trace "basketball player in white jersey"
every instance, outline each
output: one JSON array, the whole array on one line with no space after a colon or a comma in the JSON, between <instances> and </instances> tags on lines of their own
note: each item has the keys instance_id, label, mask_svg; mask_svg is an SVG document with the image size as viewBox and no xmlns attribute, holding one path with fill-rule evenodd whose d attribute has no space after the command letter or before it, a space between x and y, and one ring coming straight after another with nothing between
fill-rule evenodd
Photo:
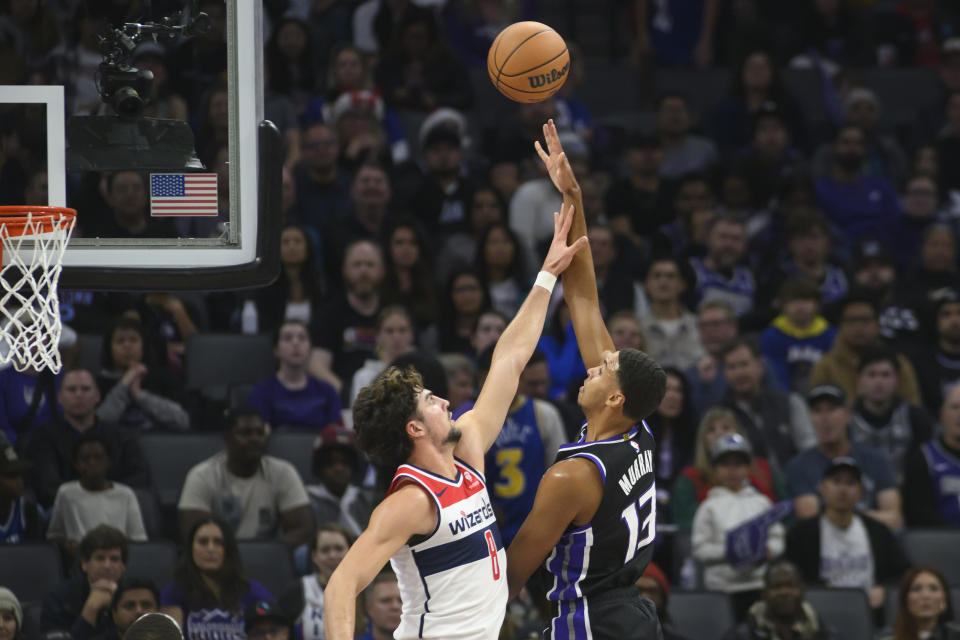
<instances>
[{"instance_id":1,"label":"basketball player in white jersey","mask_svg":"<svg viewBox=\"0 0 960 640\"><path fill-rule=\"evenodd\" d=\"M507 604L506 558L483 476L484 454L496 440L517 389L519 377L539 339L555 279L587 243L583 231L569 247L567 241L574 208L568 207L555 216L555 233L540 274L522 306L497 342L488 376L473 409L453 423L448 401L433 395L416 373L391 367L361 392L354 404L354 423L360 445L381 473L393 478L385 499L373 512L368 526L333 573L325 592L324 624L328 640L353 639L355 599L389 559L397 576L403 601L402 621L394 636L399 640L416 638L489 640L498 636Z\"/></svg>"},{"instance_id":2,"label":"basketball player in white jersey","mask_svg":"<svg viewBox=\"0 0 960 640\"><path fill-rule=\"evenodd\" d=\"M577 398L587 420L580 441L560 446L556 461L542 477L532 509L508 549L508 577L511 596L518 592L541 563L553 578L546 594L554 617L542 637L557 640L656 640L662 637L653 602L640 598L633 586L652 557L656 518L656 489L654 477L655 439L643 419L657 409L665 393L665 372L645 353L629 348L617 351L601 317L590 248L576 255L563 276L564 296L570 310L577 340L588 375ZM585 231L582 200L576 179L562 150L553 120L543 127L549 154L537 143L536 148L558 190L564 195L564 206L574 205L575 215L570 234L577 236Z\"/></svg>"}]
</instances>

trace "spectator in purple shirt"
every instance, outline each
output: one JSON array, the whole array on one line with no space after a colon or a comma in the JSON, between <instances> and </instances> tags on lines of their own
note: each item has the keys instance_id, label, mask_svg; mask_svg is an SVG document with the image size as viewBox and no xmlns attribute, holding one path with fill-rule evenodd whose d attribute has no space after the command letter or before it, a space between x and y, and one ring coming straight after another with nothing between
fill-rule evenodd
<instances>
[{"instance_id":1,"label":"spectator in purple shirt","mask_svg":"<svg viewBox=\"0 0 960 640\"><path fill-rule=\"evenodd\" d=\"M257 384L252 390L248 399L248 406L258 411L266 422L275 428L283 427L301 430L319 430L328 425L341 425L341 400L333 386L310 375L307 370L311 347L310 332L302 321L288 320L280 325L275 333L274 352L279 362L279 368L275 375Z\"/></svg>"},{"instance_id":2,"label":"spectator in purple shirt","mask_svg":"<svg viewBox=\"0 0 960 640\"><path fill-rule=\"evenodd\" d=\"M897 228L903 223L903 214L895 188L886 178L875 176L864 176L862 171L865 155L865 141L863 132L857 126L847 125L839 130L833 144L833 164L829 174L817 180L816 191L820 206L835 229L847 243L852 243L861 238L869 236L885 242L887 246L895 250L900 243L894 241L898 234ZM895 256L902 264L907 256Z\"/></svg>"}]
</instances>

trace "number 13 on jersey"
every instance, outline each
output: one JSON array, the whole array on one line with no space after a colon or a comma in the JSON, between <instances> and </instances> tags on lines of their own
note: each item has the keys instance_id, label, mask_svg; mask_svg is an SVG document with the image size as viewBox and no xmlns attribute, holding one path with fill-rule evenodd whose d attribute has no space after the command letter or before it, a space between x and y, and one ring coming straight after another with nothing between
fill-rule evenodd
<instances>
[{"instance_id":1,"label":"number 13 on jersey","mask_svg":"<svg viewBox=\"0 0 960 640\"><path fill-rule=\"evenodd\" d=\"M639 549L651 543L655 537L656 505L656 487L655 483L635 502L630 504L623 510L621 518L625 523L629 532L629 538L624 563L629 563L634 557ZM644 510L648 510L648 514L643 518ZM640 535L646 532L642 539Z\"/></svg>"}]
</instances>

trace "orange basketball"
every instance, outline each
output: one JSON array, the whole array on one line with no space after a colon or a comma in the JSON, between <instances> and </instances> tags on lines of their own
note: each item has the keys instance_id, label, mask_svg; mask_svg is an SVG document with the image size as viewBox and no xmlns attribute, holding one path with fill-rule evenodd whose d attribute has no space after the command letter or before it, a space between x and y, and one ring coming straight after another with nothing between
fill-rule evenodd
<instances>
[{"instance_id":1,"label":"orange basketball","mask_svg":"<svg viewBox=\"0 0 960 640\"><path fill-rule=\"evenodd\" d=\"M542 101L554 94L564 84L569 68L569 53L562 37L550 27L538 22L526 21L512 24L501 31L489 49L487 64L489 76L495 87L506 97L517 102L529 103Z\"/></svg>"}]
</instances>

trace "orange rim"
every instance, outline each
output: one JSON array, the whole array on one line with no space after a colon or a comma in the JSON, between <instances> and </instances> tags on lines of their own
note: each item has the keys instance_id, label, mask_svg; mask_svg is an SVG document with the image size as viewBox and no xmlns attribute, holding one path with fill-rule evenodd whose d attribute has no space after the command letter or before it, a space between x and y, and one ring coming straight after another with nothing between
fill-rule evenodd
<instances>
[{"instance_id":1,"label":"orange rim","mask_svg":"<svg viewBox=\"0 0 960 640\"><path fill-rule=\"evenodd\" d=\"M71 228L75 222L76 210L64 207L36 206L16 205L18 206L0 206L0 236L13 237L24 235L27 231L28 220L30 223L29 235L51 232Z\"/></svg>"}]
</instances>

